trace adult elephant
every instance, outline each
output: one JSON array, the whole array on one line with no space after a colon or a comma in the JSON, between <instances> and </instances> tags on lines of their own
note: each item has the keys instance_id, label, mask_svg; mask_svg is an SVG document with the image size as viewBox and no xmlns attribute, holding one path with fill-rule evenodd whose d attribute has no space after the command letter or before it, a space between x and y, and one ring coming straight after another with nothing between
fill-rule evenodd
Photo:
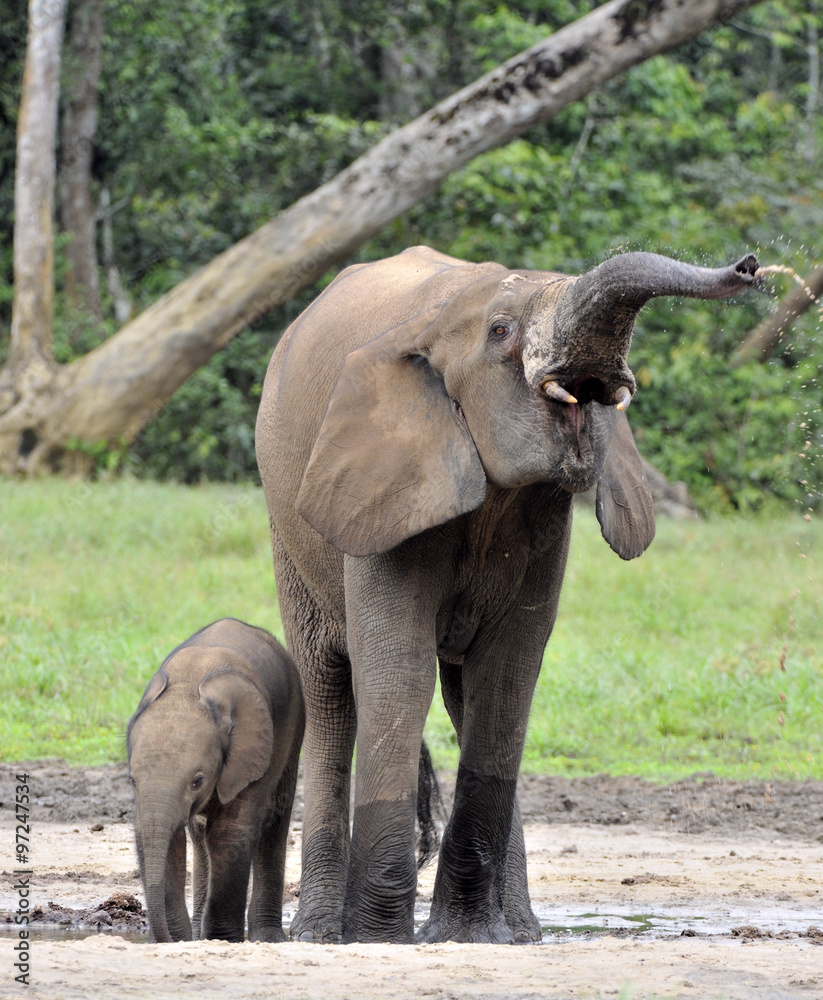
<instances>
[{"instance_id":1,"label":"adult elephant","mask_svg":"<svg viewBox=\"0 0 823 1000\"><path fill-rule=\"evenodd\" d=\"M722 299L752 284L758 264L752 255L720 270L695 267L650 253L631 253L611 258L581 277L464 262L419 246L388 260L346 268L288 329L271 358L257 423L257 455L269 510L278 590L287 641L301 673L307 714L304 760L306 787L301 898L291 936L309 940L412 941L416 878L413 836L419 747L439 662L444 700L458 734L460 754L453 811L442 842L430 917L417 939L506 942L536 938L540 929L530 909L515 789L532 694L555 617L569 544L573 493L597 485L597 513L605 538L620 557L633 558L646 549L655 532L652 501L624 412L636 388L626 360L636 313L649 298L666 294ZM349 782L355 738L357 761L353 827L349 836Z\"/></svg>"}]
</instances>

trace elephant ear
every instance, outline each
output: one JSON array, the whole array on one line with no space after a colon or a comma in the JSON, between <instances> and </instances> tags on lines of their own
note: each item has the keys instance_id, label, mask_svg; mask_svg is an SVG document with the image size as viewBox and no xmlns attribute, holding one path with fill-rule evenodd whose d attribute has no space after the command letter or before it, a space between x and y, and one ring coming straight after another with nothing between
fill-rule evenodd
<instances>
[{"instance_id":1,"label":"elephant ear","mask_svg":"<svg viewBox=\"0 0 823 1000\"><path fill-rule=\"evenodd\" d=\"M640 456L624 413L616 411L616 424L602 473L597 483L596 510L603 536L615 552L624 559L632 559L642 554L652 541L655 533L654 503Z\"/></svg>"},{"instance_id":2,"label":"elephant ear","mask_svg":"<svg viewBox=\"0 0 823 1000\"><path fill-rule=\"evenodd\" d=\"M296 509L330 544L349 555L360 556L384 553L412 536L479 507L485 498L486 479L475 445L439 374L429 365L425 345L437 336L437 321L442 309L437 306L384 334L346 357L328 407L297 496Z\"/></svg>"},{"instance_id":3,"label":"elephant ear","mask_svg":"<svg viewBox=\"0 0 823 1000\"><path fill-rule=\"evenodd\" d=\"M211 713L218 727L224 750L224 764L217 782L216 789L222 805L232 801L247 785L263 776L270 765L274 746L273 724L269 707L261 692L250 680L238 673L230 671L219 671L204 677L199 686L200 700Z\"/></svg>"}]
</instances>

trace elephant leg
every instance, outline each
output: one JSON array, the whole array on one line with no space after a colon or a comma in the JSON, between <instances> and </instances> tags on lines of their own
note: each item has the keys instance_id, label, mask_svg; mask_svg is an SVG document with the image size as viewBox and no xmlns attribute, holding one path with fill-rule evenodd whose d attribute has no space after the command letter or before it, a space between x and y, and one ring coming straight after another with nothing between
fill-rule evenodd
<instances>
[{"instance_id":1,"label":"elephant leg","mask_svg":"<svg viewBox=\"0 0 823 1000\"><path fill-rule=\"evenodd\" d=\"M201 924L207 898L210 873L209 868L209 858L206 843L205 831L206 823L205 817L199 815L192 818L188 827L192 845L193 863L192 886L193 903L192 926L193 938L198 941L201 937Z\"/></svg>"},{"instance_id":2,"label":"elephant leg","mask_svg":"<svg viewBox=\"0 0 823 1000\"><path fill-rule=\"evenodd\" d=\"M205 836L209 859L209 882L208 893L201 920L201 938L240 942L244 940L246 905L255 837L244 820L248 820L235 799L228 808L209 817Z\"/></svg>"},{"instance_id":3,"label":"elephant leg","mask_svg":"<svg viewBox=\"0 0 823 1000\"><path fill-rule=\"evenodd\" d=\"M350 858L343 914L343 941L412 943L414 934L413 913L417 882L417 863L415 851L415 825L419 752L426 709L413 713L405 711L399 704L422 701L417 684L397 684L391 698L397 697L392 718L386 718L374 705L358 703L358 744L355 801Z\"/></svg>"},{"instance_id":4,"label":"elephant leg","mask_svg":"<svg viewBox=\"0 0 823 1000\"><path fill-rule=\"evenodd\" d=\"M352 663L357 715L357 764L351 850L343 916L343 941L411 943L414 935L413 912L416 894L415 821L420 750L425 720L433 696L436 666L433 609L424 607L419 588L412 585L413 597L409 597L408 571L376 556L376 572L369 557L356 560L345 558L347 636Z\"/></svg>"},{"instance_id":5,"label":"elephant leg","mask_svg":"<svg viewBox=\"0 0 823 1000\"><path fill-rule=\"evenodd\" d=\"M169 931L173 941L192 940L192 927L186 906L185 895L186 867L186 838L185 827L181 827L172 837L166 867L165 898L166 918Z\"/></svg>"},{"instance_id":6,"label":"elephant leg","mask_svg":"<svg viewBox=\"0 0 823 1000\"><path fill-rule=\"evenodd\" d=\"M349 663L332 653L316 654L308 647L304 636L292 636L289 646L300 669L306 712L306 722L303 749L304 803L300 903L289 933L293 940L338 943L342 936L342 912L349 853L349 810L351 770L356 728L356 721Z\"/></svg>"},{"instance_id":7,"label":"elephant leg","mask_svg":"<svg viewBox=\"0 0 823 1000\"><path fill-rule=\"evenodd\" d=\"M248 915L248 936L251 941L279 942L285 940L282 924L282 908L286 851L292 807L296 785L299 753L299 748L288 761L275 792L275 807L270 821L264 825L253 859L252 891Z\"/></svg>"},{"instance_id":8,"label":"elephant leg","mask_svg":"<svg viewBox=\"0 0 823 1000\"><path fill-rule=\"evenodd\" d=\"M507 923L512 931L515 944L536 943L542 941L542 930L539 920L532 910L528 883L526 853L521 815L518 801L515 797L508 851L504 897L504 912Z\"/></svg>"},{"instance_id":9,"label":"elephant leg","mask_svg":"<svg viewBox=\"0 0 823 1000\"><path fill-rule=\"evenodd\" d=\"M487 642L476 642L476 651L467 655L462 671L462 720L460 734L460 756L453 811L442 841L430 917L417 936L420 942L443 941L513 943L516 937L506 918L505 904L509 848L515 815L516 785L531 699L541 660L544 635L533 620L518 621L529 609L523 608L510 614L509 626ZM450 696L454 704L454 683L452 678Z\"/></svg>"},{"instance_id":10,"label":"elephant leg","mask_svg":"<svg viewBox=\"0 0 823 1000\"><path fill-rule=\"evenodd\" d=\"M515 796L512 822L508 848L503 906L506 921L513 934L515 943L533 943L542 940L542 930L538 919L532 910L528 886L525 847L519 805ZM441 690L446 708L456 732L459 747L462 741L463 705L462 668L442 661L440 667Z\"/></svg>"},{"instance_id":11,"label":"elephant leg","mask_svg":"<svg viewBox=\"0 0 823 1000\"><path fill-rule=\"evenodd\" d=\"M462 733L463 711L462 667L440 660L440 677L441 691L445 707L456 732L459 747Z\"/></svg>"}]
</instances>

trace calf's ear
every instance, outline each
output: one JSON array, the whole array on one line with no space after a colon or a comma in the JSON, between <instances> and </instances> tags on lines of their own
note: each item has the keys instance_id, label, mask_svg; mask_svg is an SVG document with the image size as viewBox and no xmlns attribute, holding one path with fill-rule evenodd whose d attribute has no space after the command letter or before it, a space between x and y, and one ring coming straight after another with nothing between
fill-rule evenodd
<instances>
[{"instance_id":1,"label":"calf's ear","mask_svg":"<svg viewBox=\"0 0 823 1000\"><path fill-rule=\"evenodd\" d=\"M270 709L260 690L249 679L233 671L219 671L206 676L199 685L200 701L208 708L215 720L224 747L224 762L216 787L220 802L225 804L233 800L247 785L263 776L271 763L274 744L274 732Z\"/></svg>"}]
</instances>

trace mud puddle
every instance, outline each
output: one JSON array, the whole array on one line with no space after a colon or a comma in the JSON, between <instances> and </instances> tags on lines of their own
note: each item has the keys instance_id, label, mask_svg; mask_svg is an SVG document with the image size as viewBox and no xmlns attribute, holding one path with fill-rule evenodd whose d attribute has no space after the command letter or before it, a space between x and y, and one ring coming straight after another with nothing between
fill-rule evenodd
<instances>
[{"instance_id":1,"label":"mud puddle","mask_svg":"<svg viewBox=\"0 0 823 1000\"><path fill-rule=\"evenodd\" d=\"M627 910L618 913L613 907L605 911L570 914L566 912L545 913L545 908L539 906L536 910L543 932L543 943L567 939L573 935L596 935L629 936L645 939L680 936L693 937L729 936L775 938L823 935L823 931L817 930L817 925L823 923L823 915L816 909L785 911L774 909L753 913L750 908L742 908L737 912L727 911L721 914L706 913L689 915L674 911L657 911L653 913L638 913Z\"/></svg>"},{"instance_id":2,"label":"mud puddle","mask_svg":"<svg viewBox=\"0 0 823 1000\"><path fill-rule=\"evenodd\" d=\"M570 913L567 909L538 905L533 908L543 931L542 944L558 943L575 938L592 938L614 936L646 940L681 936L761 938L783 939L801 936L823 944L823 921L819 910L808 908L788 910L769 906L754 913L749 906L721 912L687 915L675 909L636 913L632 907L621 908L613 906L603 910ZM109 900L97 907L72 907L64 905L48 910L40 910L29 927L30 940L35 941L76 941L99 935L116 935L133 944L151 943L145 911L141 908L118 913ZM17 939L18 929L12 922L0 926L0 941ZM429 906L417 906L415 910L415 929L419 928L429 916ZM284 929L287 937L297 906L284 908Z\"/></svg>"}]
</instances>

